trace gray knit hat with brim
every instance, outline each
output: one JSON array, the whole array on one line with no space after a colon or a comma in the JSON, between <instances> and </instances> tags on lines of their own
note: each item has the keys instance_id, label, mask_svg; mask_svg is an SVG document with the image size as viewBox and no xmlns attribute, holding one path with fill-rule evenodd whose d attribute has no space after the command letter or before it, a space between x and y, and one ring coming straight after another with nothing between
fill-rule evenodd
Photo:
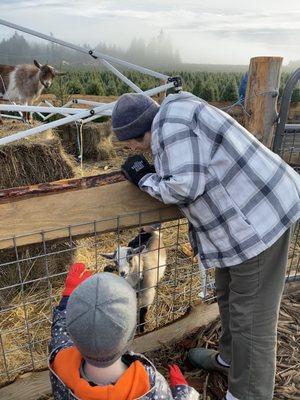
<instances>
[{"instance_id":1,"label":"gray knit hat with brim","mask_svg":"<svg viewBox=\"0 0 300 400\"><path fill-rule=\"evenodd\" d=\"M146 132L151 130L153 120L159 109L158 104L151 98L141 93L132 93L123 95L117 100L112 113L112 128L117 137L120 141L142 137Z\"/></svg>"},{"instance_id":2,"label":"gray knit hat with brim","mask_svg":"<svg viewBox=\"0 0 300 400\"><path fill-rule=\"evenodd\" d=\"M133 340L136 328L137 304L136 293L130 285L122 278L111 273L97 273L86 280L77 287L69 298L66 310L66 319L67 329L76 347L87 362L95 366L104 368L110 366L124 354L129 348Z\"/></svg>"}]
</instances>

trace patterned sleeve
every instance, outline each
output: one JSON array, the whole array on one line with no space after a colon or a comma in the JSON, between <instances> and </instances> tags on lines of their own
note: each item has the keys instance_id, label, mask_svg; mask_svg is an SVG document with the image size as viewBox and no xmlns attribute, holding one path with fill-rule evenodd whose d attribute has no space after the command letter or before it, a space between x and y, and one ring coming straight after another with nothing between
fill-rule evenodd
<instances>
[{"instance_id":1,"label":"patterned sleeve","mask_svg":"<svg viewBox=\"0 0 300 400\"><path fill-rule=\"evenodd\" d=\"M199 400L199 393L193 388L189 386L185 385L178 385L173 388L172 389L173 400Z\"/></svg>"},{"instance_id":2,"label":"patterned sleeve","mask_svg":"<svg viewBox=\"0 0 300 400\"><path fill-rule=\"evenodd\" d=\"M141 180L139 185L142 190L166 204L187 204L193 201L204 192L205 181L209 160L209 150L205 145L196 131L191 128L191 123L175 122L166 123L162 126L159 139L158 150L158 154L154 156L156 173L147 175Z\"/></svg>"},{"instance_id":3,"label":"patterned sleeve","mask_svg":"<svg viewBox=\"0 0 300 400\"><path fill-rule=\"evenodd\" d=\"M66 308L65 310L67 300L63 306L61 301L60 306L56 307L53 312L53 317L51 331L51 338L49 346L49 351L51 354L54 350L58 351L64 348L73 346L74 344L69 335L66 329Z\"/></svg>"},{"instance_id":4,"label":"patterned sleeve","mask_svg":"<svg viewBox=\"0 0 300 400\"><path fill-rule=\"evenodd\" d=\"M199 400L199 394L196 390L189 386L185 385L178 385L171 389L165 378L156 370L155 381L156 393L157 397L154 395L154 399L158 398L174 400ZM153 400L153 396L150 395L149 399Z\"/></svg>"}]
</instances>

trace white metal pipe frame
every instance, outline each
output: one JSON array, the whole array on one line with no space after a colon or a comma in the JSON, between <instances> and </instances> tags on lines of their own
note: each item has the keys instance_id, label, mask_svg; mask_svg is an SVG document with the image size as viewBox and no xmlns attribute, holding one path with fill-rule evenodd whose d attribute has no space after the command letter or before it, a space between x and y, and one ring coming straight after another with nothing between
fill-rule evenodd
<instances>
[{"instance_id":1,"label":"white metal pipe frame","mask_svg":"<svg viewBox=\"0 0 300 400\"><path fill-rule=\"evenodd\" d=\"M174 87L178 92L181 88L181 80L177 77L172 77L149 69L93 50L89 50L53 37L13 23L0 19L0 24L8 27L63 46L85 54L97 59L109 70L136 92L143 93L148 96L153 96ZM0 139L0 145L4 145L29 136L39 134L50 128L52 128L72 122L78 121L87 122L95 119L101 116L110 116L112 112L115 102L104 104L83 100L77 100L72 103L91 105L95 107L91 109L72 108L68 107L72 102L68 102L64 107L55 107L48 103L45 103L50 107L19 105L12 104L0 105L0 111L15 112L28 112L37 113L45 121L55 114L59 114L64 116L64 118L23 131L19 132L8 137L4 137ZM111 64L111 62L132 70L157 78L166 83L144 92L133 82ZM42 114L48 114L45 118ZM11 116L4 115L10 119Z\"/></svg>"},{"instance_id":2,"label":"white metal pipe frame","mask_svg":"<svg viewBox=\"0 0 300 400\"><path fill-rule=\"evenodd\" d=\"M85 109L87 110L79 109L77 113L69 115L59 120L55 121L45 124L23 131L17 133L10 136L4 137L0 139L0 145L4 145L27 137L41 133L51 128L53 128L69 123L82 120L89 117L96 116L111 115L112 110L116 102L112 102L104 105L99 106L92 109ZM24 106L18 106L25 112L35 111L36 108L41 112L46 112L53 113L53 109L56 107L46 107ZM152 96L163 91L167 90L169 88L173 87L173 83L168 83L170 84L163 85L157 88L151 89L145 92L143 92L147 95ZM0 111L3 110L7 111L11 110L15 111L16 109L13 107L19 107L14 105L0 105ZM75 110L71 108L62 109L58 107L59 113L63 113L67 110Z\"/></svg>"}]
</instances>

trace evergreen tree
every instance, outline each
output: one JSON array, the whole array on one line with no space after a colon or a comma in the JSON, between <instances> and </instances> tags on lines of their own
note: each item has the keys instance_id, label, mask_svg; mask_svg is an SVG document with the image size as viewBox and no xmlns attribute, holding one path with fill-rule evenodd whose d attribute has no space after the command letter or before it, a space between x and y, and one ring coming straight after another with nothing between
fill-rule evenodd
<instances>
[{"instance_id":1,"label":"evergreen tree","mask_svg":"<svg viewBox=\"0 0 300 400\"><path fill-rule=\"evenodd\" d=\"M108 83L108 84L105 88L105 92L106 96L117 96L118 94L118 92L116 84L114 80L112 78Z\"/></svg>"},{"instance_id":2,"label":"evergreen tree","mask_svg":"<svg viewBox=\"0 0 300 400\"><path fill-rule=\"evenodd\" d=\"M192 93L197 96L200 97L202 96L203 88L203 81L201 79L197 79L195 84L192 90Z\"/></svg>"},{"instance_id":3,"label":"evergreen tree","mask_svg":"<svg viewBox=\"0 0 300 400\"><path fill-rule=\"evenodd\" d=\"M71 79L68 83L67 87L68 89L69 94L83 94L85 93L84 88L81 82L77 79Z\"/></svg>"},{"instance_id":4,"label":"evergreen tree","mask_svg":"<svg viewBox=\"0 0 300 400\"><path fill-rule=\"evenodd\" d=\"M238 98L238 87L235 79L233 78L231 78L226 85L223 91L221 100L226 101L236 101Z\"/></svg>"},{"instance_id":5,"label":"evergreen tree","mask_svg":"<svg viewBox=\"0 0 300 400\"><path fill-rule=\"evenodd\" d=\"M214 84L213 88L214 92L214 101L220 101L220 97L219 88L217 84Z\"/></svg>"},{"instance_id":6,"label":"evergreen tree","mask_svg":"<svg viewBox=\"0 0 300 400\"><path fill-rule=\"evenodd\" d=\"M210 84L212 83L208 81L206 81L203 85L201 96L204 100L209 101L214 101L215 99L215 94L214 85Z\"/></svg>"},{"instance_id":7,"label":"evergreen tree","mask_svg":"<svg viewBox=\"0 0 300 400\"><path fill-rule=\"evenodd\" d=\"M86 94L89 95L97 95L101 96L105 95L104 89L103 86L99 80L95 80L95 79L88 83L85 89Z\"/></svg>"},{"instance_id":8,"label":"evergreen tree","mask_svg":"<svg viewBox=\"0 0 300 400\"><path fill-rule=\"evenodd\" d=\"M69 97L68 84L65 78L66 77L61 76L57 78L59 79L54 79L52 86L51 84L51 89L49 92L53 93L59 101L60 102L60 106L63 106L67 101Z\"/></svg>"}]
</instances>

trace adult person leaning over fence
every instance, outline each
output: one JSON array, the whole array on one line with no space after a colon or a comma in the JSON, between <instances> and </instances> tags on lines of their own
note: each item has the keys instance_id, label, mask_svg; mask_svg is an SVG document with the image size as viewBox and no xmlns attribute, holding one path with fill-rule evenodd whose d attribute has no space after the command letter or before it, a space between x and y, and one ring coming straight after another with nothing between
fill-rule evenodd
<instances>
[{"instance_id":1,"label":"adult person leaning over fence","mask_svg":"<svg viewBox=\"0 0 300 400\"><path fill-rule=\"evenodd\" d=\"M159 399L172 400L199 400L199 395L193 388L189 387L179 369L176 365L170 366L170 388L164 378L146 357L128 351L136 331L137 305L136 293L128 283L122 278L110 273L100 273L92 276L82 263L71 265L67 278L61 301L54 311L51 334L49 366L54 400L154 400Z\"/></svg>"},{"instance_id":2,"label":"adult person leaning over fence","mask_svg":"<svg viewBox=\"0 0 300 400\"><path fill-rule=\"evenodd\" d=\"M142 155L135 155L128 158L122 168L125 176L142 190L165 203L178 205L190 222L190 241L202 264L207 268L216 267L216 289L222 325L219 352L200 348L189 351L189 359L194 366L208 370L219 370L228 374L228 385L227 400L269 400L273 399L276 346L276 331L280 301L284 285L291 226L298 220L300 213L300 179L294 170L262 144L230 116L189 93L170 94L162 103L160 107L151 99L142 94L125 94L118 99L112 114L113 129L119 140L126 141L126 145L134 151L151 148L154 160L154 169Z\"/></svg>"}]
</instances>

